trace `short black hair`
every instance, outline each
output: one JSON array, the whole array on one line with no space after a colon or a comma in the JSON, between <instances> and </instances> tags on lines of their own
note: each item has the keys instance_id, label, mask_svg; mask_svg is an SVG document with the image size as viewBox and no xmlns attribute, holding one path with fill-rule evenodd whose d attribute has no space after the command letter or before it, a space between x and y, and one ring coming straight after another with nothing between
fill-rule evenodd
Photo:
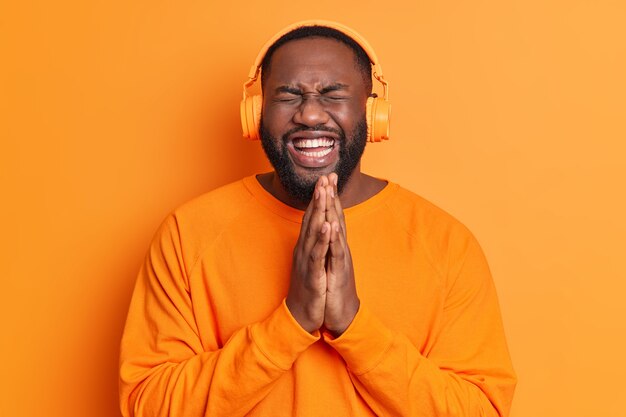
<instances>
[{"instance_id":1,"label":"short black hair","mask_svg":"<svg viewBox=\"0 0 626 417\"><path fill-rule=\"evenodd\" d=\"M282 36L273 44L268 49L261 63L261 85L263 86L265 80L268 75L273 55L279 47L291 41L307 38L318 37L333 39L346 45L354 52L356 69L359 70L364 80L367 91L371 93L372 87L372 68L370 58L362 47L353 39L339 30L325 26L314 25L312 26L303 26L295 29Z\"/></svg>"}]
</instances>

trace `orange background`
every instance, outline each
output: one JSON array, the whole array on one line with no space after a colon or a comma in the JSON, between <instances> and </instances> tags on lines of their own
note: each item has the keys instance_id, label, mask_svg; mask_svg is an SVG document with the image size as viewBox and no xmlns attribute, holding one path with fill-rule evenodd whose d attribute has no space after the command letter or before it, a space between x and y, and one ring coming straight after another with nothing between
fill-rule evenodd
<instances>
[{"instance_id":1,"label":"orange background","mask_svg":"<svg viewBox=\"0 0 626 417\"><path fill-rule=\"evenodd\" d=\"M520 379L512 416L625 417L626 251L626 197L626 5L620 0L426 2L374 1L259 2L71 1L1 1L0 14L1 259L0 416L117 416L117 357L118 345L135 276L153 232L168 212L188 198L267 167L259 144L240 140L239 105L242 83L261 44L286 24L305 18L337 19L361 32L375 47L389 81L394 109L391 142L367 146L363 170L399 182L451 212L474 231L486 251L496 280L513 359Z\"/></svg>"}]
</instances>

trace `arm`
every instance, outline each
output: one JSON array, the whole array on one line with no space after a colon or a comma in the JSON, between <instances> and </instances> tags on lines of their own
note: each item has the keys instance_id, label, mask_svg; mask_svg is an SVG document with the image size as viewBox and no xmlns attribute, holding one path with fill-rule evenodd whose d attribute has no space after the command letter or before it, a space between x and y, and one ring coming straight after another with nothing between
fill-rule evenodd
<instances>
[{"instance_id":1,"label":"arm","mask_svg":"<svg viewBox=\"0 0 626 417\"><path fill-rule=\"evenodd\" d=\"M121 345L120 368L120 398L123 415L127 417L168 416L234 416L246 414L269 393L277 379L288 370L299 355L320 337L304 331L290 315L283 301L268 318L237 330L224 345L214 349L205 349L200 339L194 313L176 220L171 216L164 223L152 244L136 284Z\"/></svg>"},{"instance_id":2,"label":"arm","mask_svg":"<svg viewBox=\"0 0 626 417\"><path fill-rule=\"evenodd\" d=\"M403 334L390 330L363 305L357 310L347 310L344 306L359 304L355 286L351 255L347 242L345 222L340 201L336 198L328 204L327 217L336 232L331 235L328 268L328 290L326 308L324 338L344 359L355 387L377 415L392 416L508 416L515 380L504 336L496 294L487 263L479 246L472 236L468 237L460 254L451 255L454 260L448 267L445 304L441 313L441 331L437 334L434 346L424 356ZM336 176L331 173L331 182L336 183Z\"/></svg>"},{"instance_id":3,"label":"arm","mask_svg":"<svg viewBox=\"0 0 626 417\"><path fill-rule=\"evenodd\" d=\"M395 416L508 416L515 380L506 345L495 291L487 264L477 243L472 239L469 243L456 271L449 279L446 302L442 314L441 331L433 348L424 355L402 334L392 331L377 319L366 307L362 306L348 329L334 341L330 335L323 335L344 359L355 387L377 415Z\"/></svg>"}]
</instances>

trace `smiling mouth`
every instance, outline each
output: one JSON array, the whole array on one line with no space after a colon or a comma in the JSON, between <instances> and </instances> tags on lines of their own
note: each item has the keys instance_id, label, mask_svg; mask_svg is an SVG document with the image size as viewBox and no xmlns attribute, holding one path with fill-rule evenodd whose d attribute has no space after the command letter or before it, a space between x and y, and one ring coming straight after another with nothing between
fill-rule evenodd
<instances>
[{"instance_id":1,"label":"smiling mouth","mask_svg":"<svg viewBox=\"0 0 626 417\"><path fill-rule=\"evenodd\" d=\"M295 150L299 153L305 156L312 157L320 158L325 156L329 154L334 148L335 140L331 138L319 137L321 138L309 139L299 138L293 140L293 145Z\"/></svg>"}]
</instances>

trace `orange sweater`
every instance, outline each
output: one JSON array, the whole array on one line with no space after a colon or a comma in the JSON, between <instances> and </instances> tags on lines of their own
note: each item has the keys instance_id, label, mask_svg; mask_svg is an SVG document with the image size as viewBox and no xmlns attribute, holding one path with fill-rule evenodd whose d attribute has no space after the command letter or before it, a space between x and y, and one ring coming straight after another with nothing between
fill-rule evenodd
<instances>
[{"instance_id":1,"label":"orange sweater","mask_svg":"<svg viewBox=\"0 0 626 417\"><path fill-rule=\"evenodd\" d=\"M293 247L298 236L302 212L284 205L264 191L253 176L199 197L178 209L164 221L152 244L137 281L121 346L121 406L124 416L361 416L507 416L516 382L505 341L495 289L480 247L465 227L436 207L393 183L368 201L344 210L361 307L349 328L337 340L326 334L309 334L293 319L283 301L288 289Z\"/></svg>"}]
</instances>

